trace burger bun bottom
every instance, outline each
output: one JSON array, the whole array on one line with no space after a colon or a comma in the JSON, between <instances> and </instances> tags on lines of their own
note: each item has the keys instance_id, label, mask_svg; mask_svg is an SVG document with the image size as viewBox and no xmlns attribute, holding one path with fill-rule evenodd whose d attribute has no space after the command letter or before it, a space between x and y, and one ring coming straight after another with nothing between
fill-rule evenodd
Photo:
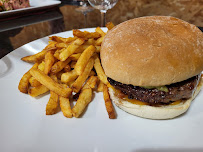
<instances>
[{"instance_id":1,"label":"burger bun bottom","mask_svg":"<svg viewBox=\"0 0 203 152\"><path fill-rule=\"evenodd\" d=\"M190 106L191 103L193 99L197 96L200 91L202 86L203 86L203 80L201 79L199 84L194 92L192 97L186 100L185 100L179 104L173 105L165 105L157 107L153 106L145 105L140 105L134 104L119 98L118 97L114 95L114 92L112 88L109 88L109 93L112 100L119 108L133 115L134 115L145 118L152 119L171 119L176 117L186 112Z\"/></svg>"}]
</instances>

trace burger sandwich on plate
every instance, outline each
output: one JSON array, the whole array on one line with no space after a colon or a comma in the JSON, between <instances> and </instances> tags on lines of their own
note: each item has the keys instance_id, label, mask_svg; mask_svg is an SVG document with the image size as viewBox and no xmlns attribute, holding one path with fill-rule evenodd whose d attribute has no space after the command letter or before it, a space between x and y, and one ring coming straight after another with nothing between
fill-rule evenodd
<instances>
[{"instance_id":1,"label":"burger sandwich on plate","mask_svg":"<svg viewBox=\"0 0 203 152\"><path fill-rule=\"evenodd\" d=\"M108 32L103 41L101 49L101 61L109 83L109 92L112 100L117 106L127 112L137 116L152 119L168 119L176 117L187 111L191 104L191 102L199 92L203 82L201 74L203 70L203 33L195 26L177 18L166 16L153 16L149 17L142 17L126 21L116 26Z\"/></svg>"}]
</instances>

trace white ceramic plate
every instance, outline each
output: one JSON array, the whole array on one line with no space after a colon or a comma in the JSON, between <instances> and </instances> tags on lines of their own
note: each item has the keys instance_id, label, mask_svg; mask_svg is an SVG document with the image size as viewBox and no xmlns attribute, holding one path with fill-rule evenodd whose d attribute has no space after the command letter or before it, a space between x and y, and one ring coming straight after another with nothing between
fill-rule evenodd
<instances>
[{"instance_id":1,"label":"white ceramic plate","mask_svg":"<svg viewBox=\"0 0 203 152\"><path fill-rule=\"evenodd\" d=\"M61 2L57 0L30 0L30 7L26 8L19 9L7 11L0 12L0 17L2 17L16 14L21 13L32 11L36 11L42 9L49 8L47 7L52 7L56 5L59 5Z\"/></svg>"},{"instance_id":2,"label":"white ceramic plate","mask_svg":"<svg viewBox=\"0 0 203 152\"><path fill-rule=\"evenodd\" d=\"M71 119L65 118L61 112L51 116L46 116L45 113L46 104L49 98L49 94L40 98L33 98L18 91L18 84L23 74L31 68L32 64L26 63L20 60L22 57L36 53L43 49L47 45L48 37L46 37L27 44L15 50L0 60L0 152L23 152L21 151L43 152L47 151L52 152L58 151L63 152L71 151L78 152L153 152L155 151L162 152L174 151L176 152L203 151L203 94L203 90L193 102L187 113L177 118L170 120L149 120L133 116L115 107L118 117L114 120L110 120L105 109L102 93L96 93L94 98L81 118L73 118ZM59 36L66 37L72 36L72 31L55 34ZM94 29L85 29L89 31L94 31Z\"/></svg>"}]
</instances>

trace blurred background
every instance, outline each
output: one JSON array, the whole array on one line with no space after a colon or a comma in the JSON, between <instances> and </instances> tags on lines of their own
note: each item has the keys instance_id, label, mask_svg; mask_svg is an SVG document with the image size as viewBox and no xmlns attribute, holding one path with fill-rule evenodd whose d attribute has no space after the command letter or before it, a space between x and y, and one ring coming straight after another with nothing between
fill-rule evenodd
<instances>
[{"instance_id":1,"label":"blurred background","mask_svg":"<svg viewBox=\"0 0 203 152\"><path fill-rule=\"evenodd\" d=\"M56 6L47 8L43 10L22 15L22 14L17 17L12 17L0 18L0 40L1 42L0 47L1 57L11 51L29 42L42 37L52 34L64 31L75 29L85 28L84 24L85 20L84 14L77 10L77 8L84 4L79 0L61 0L61 4ZM122 22L130 19L139 17L143 16L160 15L173 16L182 19L199 27L203 27L203 0L118 0L117 4L111 9L107 11L106 18L107 22L111 21L116 25ZM100 11L95 9L87 13L87 18L86 16L87 23L86 27L95 27L100 26L101 20Z\"/></svg>"},{"instance_id":2,"label":"blurred background","mask_svg":"<svg viewBox=\"0 0 203 152\"><path fill-rule=\"evenodd\" d=\"M143 16L160 15L172 16L177 17L184 20L197 26L203 26L203 0L119 0L117 4L112 9L108 11L107 16L107 22L110 21L114 23L114 24L118 24L124 21L134 18ZM60 9L64 17L65 25L66 29L69 30L73 28L82 28L83 26L83 17L80 13L76 12L74 12L74 10L77 6L72 7L70 6L61 6ZM88 14L88 26L91 27L99 26L100 24L100 14L98 10L95 10L89 13ZM70 25L69 22L73 23L75 24Z\"/></svg>"}]
</instances>

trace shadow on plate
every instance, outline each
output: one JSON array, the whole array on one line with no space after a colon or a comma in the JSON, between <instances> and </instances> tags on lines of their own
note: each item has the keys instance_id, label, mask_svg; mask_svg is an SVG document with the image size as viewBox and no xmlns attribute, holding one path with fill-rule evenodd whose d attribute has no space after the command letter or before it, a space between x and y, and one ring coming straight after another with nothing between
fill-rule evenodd
<instances>
[{"instance_id":1,"label":"shadow on plate","mask_svg":"<svg viewBox=\"0 0 203 152\"><path fill-rule=\"evenodd\" d=\"M2 78L8 73L11 68L12 64L10 60L6 55L5 57L3 57L0 61L0 78Z\"/></svg>"}]
</instances>

